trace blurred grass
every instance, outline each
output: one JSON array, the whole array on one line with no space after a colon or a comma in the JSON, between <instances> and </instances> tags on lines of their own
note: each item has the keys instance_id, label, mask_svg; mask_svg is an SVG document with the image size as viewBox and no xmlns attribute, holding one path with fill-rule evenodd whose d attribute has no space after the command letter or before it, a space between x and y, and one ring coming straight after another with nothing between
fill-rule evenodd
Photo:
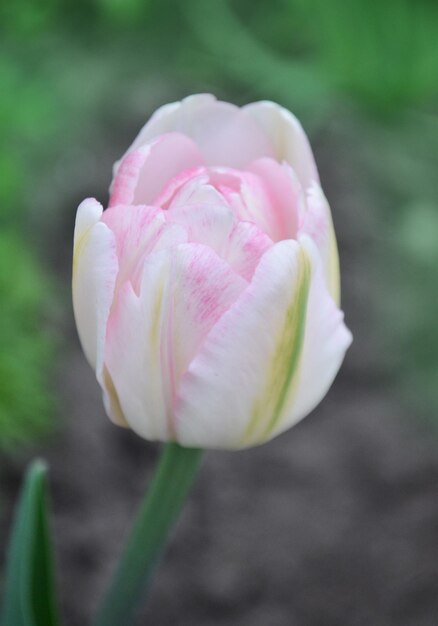
<instances>
[{"instance_id":1,"label":"blurred grass","mask_svg":"<svg viewBox=\"0 0 438 626\"><path fill-rule=\"evenodd\" d=\"M0 235L0 292L2 299L2 313L0 317L0 343L2 348L0 355L0 449L11 450L48 432L50 427L53 407L53 399L50 393L50 378L53 371L53 341L45 325L49 322L43 318L45 302L50 296L49 281L35 264L33 257L28 251L20 237L3 231Z\"/></svg>"},{"instance_id":2,"label":"blurred grass","mask_svg":"<svg viewBox=\"0 0 438 626\"><path fill-rule=\"evenodd\" d=\"M49 280L38 259L47 254L47 236L58 236L66 208L87 180L93 194L93 176L98 176L99 150L115 150L157 104L195 91L210 91L238 102L262 98L274 99L296 112L307 129L315 135L334 119L345 118L355 127L355 137L365 158L363 162L378 205L384 239L376 262L381 275L382 359L386 359L403 395L425 414L436 414L438 405L435 389L438 334L435 329L436 247L438 196L435 180L436 149L438 145L437 86L438 48L436 44L438 5L434 0L350 0L272 0L268 4L263 0L188 0L182 4L167 0L48 0L43 4L28 0L0 4L0 204L1 316L0 391L0 445L32 438L47 427L53 400L48 378L54 355L51 338L40 331L39 323L50 315L45 294ZM62 240L52 247L67 245Z\"/></svg>"}]
</instances>

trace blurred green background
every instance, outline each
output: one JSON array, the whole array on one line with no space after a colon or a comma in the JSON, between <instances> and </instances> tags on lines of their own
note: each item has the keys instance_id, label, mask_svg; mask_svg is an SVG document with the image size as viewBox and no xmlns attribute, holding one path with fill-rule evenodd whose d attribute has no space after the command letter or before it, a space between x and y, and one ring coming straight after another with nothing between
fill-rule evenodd
<instances>
[{"instance_id":1,"label":"blurred green background","mask_svg":"<svg viewBox=\"0 0 438 626\"><path fill-rule=\"evenodd\" d=\"M368 281L373 282L373 304L363 292L363 315L374 314L374 332L378 338L377 370L419 417L434 418L438 407L436 388L438 335L436 326L438 243L438 191L436 180L438 137L438 48L437 44L438 4L433 0L330 0L230 0L173 2L169 0L46 0L43 4L29 0L13 0L0 6L0 301L0 447L7 450L50 431L55 425L56 399L52 375L64 340L60 320L70 306L68 271L71 225L76 205L85 194L94 195L109 182L109 164L121 154L144 121L158 105L201 90L241 103L264 98L277 101L296 112L317 148L320 141L334 151L329 160L336 163L337 149L351 168L340 181L370 216ZM338 215L333 206L335 220L362 221L355 213ZM339 225L348 246L349 228Z\"/></svg>"}]
</instances>

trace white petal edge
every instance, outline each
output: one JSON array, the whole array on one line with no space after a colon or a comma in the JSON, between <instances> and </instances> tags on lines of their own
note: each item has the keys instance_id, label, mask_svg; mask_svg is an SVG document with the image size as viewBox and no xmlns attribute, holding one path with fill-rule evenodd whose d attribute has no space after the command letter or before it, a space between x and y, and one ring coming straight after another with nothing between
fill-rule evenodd
<instances>
[{"instance_id":1,"label":"white petal edge","mask_svg":"<svg viewBox=\"0 0 438 626\"><path fill-rule=\"evenodd\" d=\"M206 164L242 168L255 159L267 156L274 156L272 143L264 128L252 116L247 114L244 109L230 103L219 101L211 94L195 94L175 103L159 108L145 125L124 156L146 144L163 133L178 132L186 135L196 142L206 160ZM114 165L114 177L120 165L120 161Z\"/></svg>"},{"instance_id":2,"label":"white petal edge","mask_svg":"<svg viewBox=\"0 0 438 626\"><path fill-rule=\"evenodd\" d=\"M102 206L94 200L86 200L80 205L77 215L74 243L73 276L72 285L74 314L79 337L85 356L95 371L97 379L102 389L105 408L110 418L116 423L125 426L126 422L120 408L112 381L104 365L104 355L107 324L111 307L113 301L118 268L115 237L109 228L98 219L102 214Z\"/></svg>"},{"instance_id":3,"label":"white petal edge","mask_svg":"<svg viewBox=\"0 0 438 626\"><path fill-rule=\"evenodd\" d=\"M304 189L310 186L313 181L319 182L319 176L310 144L306 134L297 118L288 110L271 101L261 101L244 106L243 110L253 116L269 136L274 148L275 158L279 161L287 161L294 170Z\"/></svg>"},{"instance_id":4,"label":"white petal edge","mask_svg":"<svg viewBox=\"0 0 438 626\"><path fill-rule=\"evenodd\" d=\"M73 308L79 336L84 352L88 360L97 373L101 371L106 324L114 293L114 289L118 268L115 238L110 229L99 220L102 214L102 207L96 200L86 199L79 207L77 213L74 240L72 289L73 289Z\"/></svg>"},{"instance_id":5,"label":"white petal edge","mask_svg":"<svg viewBox=\"0 0 438 626\"><path fill-rule=\"evenodd\" d=\"M120 408L113 384L104 364L104 354L107 324L113 300L118 269L115 237L111 230L100 221L103 210L101 205L94 199L87 199L81 203L77 212L74 239L73 270L72 286L74 314L79 337L85 356L95 371L97 379L102 389L105 408L110 418L119 425L126 426L126 422Z\"/></svg>"}]
</instances>

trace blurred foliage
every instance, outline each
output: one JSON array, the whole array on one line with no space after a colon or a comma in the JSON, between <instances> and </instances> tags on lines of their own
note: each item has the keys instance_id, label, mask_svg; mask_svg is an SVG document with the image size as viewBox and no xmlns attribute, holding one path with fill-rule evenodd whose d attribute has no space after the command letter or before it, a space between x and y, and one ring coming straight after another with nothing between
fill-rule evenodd
<instances>
[{"instance_id":1,"label":"blurred foliage","mask_svg":"<svg viewBox=\"0 0 438 626\"><path fill-rule=\"evenodd\" d=\"M436 247L431 233L436 233L438 204L434 168L437 140L438 3L434 0L270 0L189 0L179 3L169 0L18 0L0 3L0 220L1 300L3 310L0 331L5 338L0 356L0 398L0 441L30 438L45 423L51 401L47 380L52 354L49 339L40 333L37 321L48 315L44 294L47 280L35 257L40 254L56 255L46 244L54 236L57 248L71 243L58 240L66 211L70 220L81 193L93 193L109 174L107 162L101 175L99 155L115 159L143 120L158 104L197 91L210 91L238 102L268 97L292 109L314 135L337 117L353 118L357 142L365 156L364 166L377 201L387 240L381 245L382 257L376 259L382 274L382 327L391 329L381 339L403 384L399 388L414 397L421 386L425 412L438 409L434 386L438 340L434 318ZM384 294L391 293L397 284L396 298ZM391 324L396 309L398 324Z\"/></svg>"},{"instance_id":2,"label":"blurred foliage","mask_svg":"<svg viewBox=\"0 0 438 626\"><path fill-rule=\"evenodd\" d=\"M382 353L389 362L390 369L395 372L399 391L411 409L426 417L435 419L438 412L438 398L436 382L438 378L438 333L436 328L438 247L436 243L438 231L438 188L436 184L436 155L438 144L438 115L426 114L415 111L405 115L397 125L389 125L377 131L370 127L366 146L372 179L379 188L381 201L380 220L385 239L380 242L380 253L376 259L382 278L380 304L382 313L381 336Z\"/></svg>"},{"instance_id":3,"label":"blurred foliage","mask_svg":"<svg viewBox=\"0 0 438 626\"><path fill-rule=\"evenodd\" d=\"M438 22L438 4L430 0L387 0L383 2L360 0L280 0L269 2L237 0L233 3L223 1L208 3L198 0L191 0L188 15L199 38L210 52L218 67L247 84L254 86L262 93L271 92L273 97L291 104L306 117L315 110L319 114L343 94L351 97L368 110L380 115L393 114L402 107L423 101L436 93L437 87L438 48L436 44L436 30Z\"/></svg>"},{"instance_id":4,"label":"blurred foliage","mask_svg":"<svg viewBox=\"0 0 438 626\"><path fill-rule=\"evenodd\" d=\"M0 448L9 449L40 436L48 431L53 406L51 396L48 390L50 377L53 370L52 360L53 344L44 325L45 321L42 316L43 306L50 293L47 279L35 265L33 257L28 251L19 237L3 232L0 236L0 292L2 300L2 313L0 317Z\"/></svg>"}]
</instances>

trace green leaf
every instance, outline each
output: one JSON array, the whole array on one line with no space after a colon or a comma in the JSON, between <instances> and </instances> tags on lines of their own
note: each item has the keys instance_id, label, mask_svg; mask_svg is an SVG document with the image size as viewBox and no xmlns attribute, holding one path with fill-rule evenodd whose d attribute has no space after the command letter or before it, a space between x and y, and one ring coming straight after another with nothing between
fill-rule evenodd
<instances>
[{"instance_id":1,"label":"green leaf","mask_svg":"<svg viewBox=\"0 0 438 626\"><path fill-rule=\"evenodd\" d=\"M28 470L18 506L8 553L2 613L1 626L57 626L59 622L56 613L53 589L53 567L52 552L48 524L46 498L46 464L36 460Z\"/></svg>"}]
</instances>

